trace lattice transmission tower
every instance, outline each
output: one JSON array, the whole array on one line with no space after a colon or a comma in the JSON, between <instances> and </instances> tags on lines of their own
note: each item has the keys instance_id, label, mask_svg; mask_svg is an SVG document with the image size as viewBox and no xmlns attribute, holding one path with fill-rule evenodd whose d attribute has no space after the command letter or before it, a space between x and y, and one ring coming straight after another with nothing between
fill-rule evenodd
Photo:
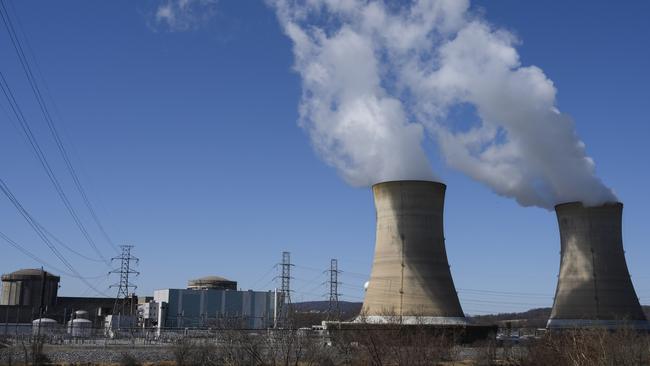
<instances>
[{"instance_id":1,"label":"lattice transmission tower","mask_svg":"<svg viewBox=\"0 0 650 366\"><path fill-rule=\"evenodd\" d=\"M280 279L280 290L276 305L277 308L276 313L276 327L285 327L290 326L291 310L291 288L290 283L292 278L291 275L291 268L294 264L291 264L290 252L286 251L282 253L282 262L279 264L281 268L281 274L278 278Z\"/></svg>"},{"instance_id":2,"label":"lattice transmission tower","mask_svg":"<svg viewBox=\"0 0 650 366\"><path fill-rule=\"evenodd\" d=\"M327 283L329 284L329 301L327 315L327 320L340 320L340 314L339 297L338 286L340 283L338 280L338 275L340 272L338 269L338 263L337 259L331 259L330 264L330 268L327 272L329 273L329 279Z\"/></svg>"},{"instance_id":3,"label":"lattice transmission tower","mask_svg":"<svg viewBox=\"0 0 650 366\"><path fill-rule=\"evenodd\" d=\"M109 272L109 274L120 274L119 282L110 286L110 288L118 288L113 310L113 314L118 314L118 310L121 310L120 314L127 315L126 310L126 303L129 298L131 292L133 294L138 287L130 281L131 275L139 275L140 273L133 269L132 262L139 263L139 259L131 254L131 249L135 246L131 245L121 245L120 247L122 251L120 255L112 258L111 261L120 261L120 267ZM133 315L132 305L133 301L129 300L129 315Z\"/></svg>"}]
</instances>

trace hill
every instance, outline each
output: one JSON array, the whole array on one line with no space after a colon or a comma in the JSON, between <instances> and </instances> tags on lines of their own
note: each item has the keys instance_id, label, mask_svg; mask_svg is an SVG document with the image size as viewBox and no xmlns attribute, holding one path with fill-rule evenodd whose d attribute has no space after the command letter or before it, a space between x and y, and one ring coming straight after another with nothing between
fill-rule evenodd
<instances>
[{"instance_id":1,"label":"hill","mask_svg":"<svg viewBox=\"0 0 650 366\"><path fill-rule=\"evenodd\" d=\"M308 301L306 302L299 302L293 304L295 310L299 312L310 313L326 313L329 308L329 301ZM341 318L345 319L354 317L358 315L361 309L362 304L361 302L357 302L339 301L339 307L341 314Z\"/></svg>"},{"instance_id":2,"label":"hill","mask_svg":"<svg viewBox=\"0 0 650 366\"><path fill-rule=\"evenodd\" d=\"M551 308L536 308L521 312L502 313L471 316L470 318L479 324L493 324L508 321L512 321L523 327L534 327L541 328L546 326L546 323L551 313ZM305 314L312 314L313 320L323 318L327 312L329 304L328 301L307 301L293 304L297 312ZM341 319L348 320L357 316L361 309L362 303L358 302L353 302L341 301L339 304L341 311ZM650 320L650 306L643 306L646 317Z\"/></svg>"}]
</instances>

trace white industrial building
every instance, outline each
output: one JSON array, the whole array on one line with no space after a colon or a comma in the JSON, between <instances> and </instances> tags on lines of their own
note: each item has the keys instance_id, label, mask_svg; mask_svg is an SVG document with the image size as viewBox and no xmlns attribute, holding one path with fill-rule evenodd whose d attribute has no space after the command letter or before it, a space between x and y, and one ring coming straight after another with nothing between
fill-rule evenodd
<instances>
[{"instance_id":1,"label":"white industrial building","mask_svg":"<svg viewBox=\"0 0 650 366\"><path fill-rule=\"evenodd\" d=\"M153 301L138 306L139 314L142 324L163 328L205 328L222 327L244 329L262 329L274 326L275 314L276 293L272 291L245 291L235 290L236 282L213 276L190 281L190 289L163 289L154 291ZM196 286L197 280L202 286Z\"/></svg>"}]
</instances>

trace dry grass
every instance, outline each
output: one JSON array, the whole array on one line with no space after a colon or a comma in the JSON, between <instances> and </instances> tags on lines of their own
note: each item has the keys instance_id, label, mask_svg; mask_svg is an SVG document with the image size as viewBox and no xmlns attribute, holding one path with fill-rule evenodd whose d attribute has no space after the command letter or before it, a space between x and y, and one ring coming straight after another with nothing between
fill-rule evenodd
<instances>
[{"instance_id":1,"label":"dry grass","mask_svg":"<svg viewBox=\"0 0 650 366\"><path fill-rule=\"evenodd\" d=\"M326 339L312 333L293 330L253 333L225 329L217 338L183 339L173 346L174 361L159 363L155 365L225 365L229 366L248 365L289 366L344 365L348 366L367 365L386 366L390 365L485 366L497 365L504 366L627 366L650 365L650 335L626 329L615 331L583 329L549 333L538 339L515 346L498 346L496 342L489 341L462 348L455 344L454 340L424 327L396 328L380 330L363 329L333 333L331 338ZM38 344L24 344L27 363L38 363L42 350ZM119 363L125 365L154 365L125 357Z\"/></svg>"},{"instance_id":2,"label":"dry grass","mask_svg":"<svg viewBox=\"0 0 650 366\"><path fill-rule=\"evenodd\" d=\"M558 332L551 332L528 346L525 353L517 363L523 366L539 366L546 365L569 366L625 366L650 365L650 338L648 334L628 329L613 331L598 329L580 329Z\"/></svg>"}]
</instances>

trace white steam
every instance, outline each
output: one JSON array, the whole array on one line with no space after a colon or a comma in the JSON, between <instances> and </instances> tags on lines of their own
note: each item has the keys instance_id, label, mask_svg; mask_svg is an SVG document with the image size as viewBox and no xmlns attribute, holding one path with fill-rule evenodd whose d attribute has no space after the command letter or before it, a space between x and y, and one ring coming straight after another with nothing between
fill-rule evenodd
<instances>
[{"instance_id":1,"label":"white steam","mask_svg":"<svg viewBox=\"0 0 650 366\"><path fill-rule=\"evenodd\" d=\"M335 167L348 183L353 185L366 186L381 181L407 179L433 179L431 167L421 146L424 135L423 125L409 122L402 103L383 87L382 63L377 57L377 45L365 35L343 24L331 35L324 29L294 22L293 17L285 16L284 21L285 31L293 41L296 60L296 70L300 73L303 83L303 94L300 110L301 124L309 133L314 147L327 162ZM278 2L278 10L289 10L284 3ZM343 7L354 2L342 1L337 5Z\"/></svg>"},{"instance_id":2,"label":"white steam","mask_svg":"<svg viewBox=\"0 0 650 366\"><path fill-rule=\"evenodd\" d=\"M615 195L595 176L593 160L586 155L584 144L576 135L572 120L555 107L556 90L542 70L534 66L521 66L515 46L517 40L511 33L494 28L469 12L469 2L464 0L415 0L407 2L344 0L270 0L287 35L293 40L296 68L303 80L303 96L300 109L301 124L309 133L316 150L353 185L367 185L386 180L403 179L432 179L432 172L422 147L426 131L435 139L446 162L451 166L488 185L498 194L514 198L524 206L534 205L549 208L560 202L581 201L590 205L616 200ZM455 121L450 114L457 107L475 113L475 123L466 128L468 121Z\"/></svg>"}]
</instances>

